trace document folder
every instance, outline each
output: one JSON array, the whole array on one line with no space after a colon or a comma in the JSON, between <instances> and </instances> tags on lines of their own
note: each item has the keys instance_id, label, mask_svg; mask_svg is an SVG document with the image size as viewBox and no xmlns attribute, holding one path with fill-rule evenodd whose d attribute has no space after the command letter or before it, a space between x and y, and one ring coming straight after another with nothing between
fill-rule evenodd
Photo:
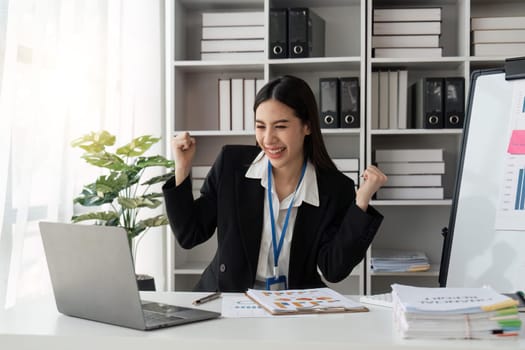
<instances>
[{"instance_id":1,"label":"document folder","mask_svg":"<svg viewBox=\"0 0 525 350\"><path fill-rule=\"evenodd\" d=\"M444 83L444 128L462 128L464 123L465 107L464 78L460 77L454 77L450 78L445 78Z\"/></svg>"},{"instance_id":2,"label":"document folder","mask_svg":"<svg viewBox=\"0 0 525 350\"><path fill-rule=\"evenodd\" d=\"M443 78L423 78L416 83L415 86L416 91L415 126L416 128L431 129L436 129L443 128Z\"/></svg>"},{"instance_id":3,"label":"document folder","mask_svg":"<svg viewBox=\"0 0 525 350\"><path fill-rule=\"evenodd\" d=\"M291 58L318 57L324 56L325 28L325 23L323 19L307 8L290 8L288 11L288 34L289 56Z\"/></svg>"},{"instance_id":4,"label":"document folder","mask_svg":"<svg viewBox=\"0 0 525 350\"><path fill-rule=\"evenodd\" d=\"M269 59L277 59L288 58L288 13L287 9L283 8L270 8L269 25L270 28L269 33Z\"/></svg>"},{"instance_id":5,"label":"document folder","mask_svg":"<svg viewBox=\"0 0 525 350\"><path fill-rule=\"evenodd\" d=\"M339 78L339 95L340 107L339 120L341 128L360 128L360 105L359 82L358 77L350 77L348 78Z\"/></svg>"},{"instance_id":6,"label":"document folder","mask_svg":"<svg viewBox=\"0 0 525 350\"><path fill-rule=\"evenodd\" d=\"M339 112L338 108L339 104L338 97L339 97L338 88L338 78L320 78L319 82L320 104L320 124L321 128L339 128Z\"/></svg>"}]
</instances>

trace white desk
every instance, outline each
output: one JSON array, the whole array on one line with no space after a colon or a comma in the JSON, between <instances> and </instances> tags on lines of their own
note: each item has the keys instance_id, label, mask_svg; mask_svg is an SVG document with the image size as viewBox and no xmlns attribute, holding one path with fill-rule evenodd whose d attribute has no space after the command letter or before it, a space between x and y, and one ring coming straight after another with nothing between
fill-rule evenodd
<instances>
[{"instance_id":1,"label":"white desk","mask_svg":"<svg viewBox=\"0 0 525 350\"><path fill-rule=\"evenodd\" d=\"M65 316L58 313L53 298L49 297L33 303L24 303L6 311L0 311L0 345L2 349L35 349L42 350L79 349L168 350L188 349L193 350L234 349L253 350L300 349L305 350L352 349L448 349L525 349L525 336L518 340L489 341L471 340L435 340L400 339L392 328L391 309L377 306L370 306L371 312L322 315L297 318L282 317L258 318L218 319L147 332L139 331ZM191 301L205 294L195 293L144 293L144 299L189 306ZM221 299L200 306L201 308L217 311L221 310Z\"/></svg>"}]
</instances>

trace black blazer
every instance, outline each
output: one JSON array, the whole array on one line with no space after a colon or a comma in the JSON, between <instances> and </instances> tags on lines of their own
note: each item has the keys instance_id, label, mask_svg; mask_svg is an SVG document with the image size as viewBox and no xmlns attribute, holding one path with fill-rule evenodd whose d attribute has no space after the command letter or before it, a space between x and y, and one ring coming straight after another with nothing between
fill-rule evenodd
<instances>
[{"instance_id":1,"label":"black blazer","mask_svg":"<svg viewBox=\"0 0 525 350\"><path fill-rule=\"evenodd\" d=\"M168 218L172 229L178 241L183 248L189 249L209 239L217 229L218 248L213 259L202 275L194 290L209 291L241 292L253 287L256 275L263 223L264 191L259 179L246 178L245 173L261 149L255 146L225 146L214 163L201 189L201 197L193 199L191 182L189 177L176 188L174 178L167 181L163 188ZM355 191L353 181L338 171L317 170L317 178L320 204L318 208L303 202L298 209L291 246L287 287L291 289L325 287L317 270L318 266L326 281L337 282L345 278L364 256L383 218L375 209L369 206L366 213L355 205Z\"/></svg>"}]
</instances>

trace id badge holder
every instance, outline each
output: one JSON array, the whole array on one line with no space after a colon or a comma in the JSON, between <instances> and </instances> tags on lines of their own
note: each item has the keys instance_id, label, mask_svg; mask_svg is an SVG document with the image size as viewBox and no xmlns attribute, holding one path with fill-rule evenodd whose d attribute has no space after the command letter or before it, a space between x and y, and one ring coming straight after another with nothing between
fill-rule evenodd
<instances>
[{"instance_id":1,"label":"id badge holder","mask_svg":"<svg viewBox=\"0 0 525 350\"><path fill-rule=\"evenodd\" d=\"M285 290L287 289L287 285L286 276L282 275L278 276L267 277L266 281L266 290Z\"/></svg>"}]
</instances>

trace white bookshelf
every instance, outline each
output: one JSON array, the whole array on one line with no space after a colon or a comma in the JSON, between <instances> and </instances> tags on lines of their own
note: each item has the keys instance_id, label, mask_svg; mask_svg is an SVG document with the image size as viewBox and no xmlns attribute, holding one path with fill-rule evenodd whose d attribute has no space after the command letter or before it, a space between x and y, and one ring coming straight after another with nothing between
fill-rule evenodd
<instances>
[{"instance_id":1,"label":"white bookshelf","mask_svg":"<svg viewBox=\"0 0 525 350\"><path fill-rule=\"evenodd\" d=\"M380 69L406 69L408 73L408 86L423 77L461 76L465 78L465 88L468 93L470 73L476 69L503 65L504 57L470 57L470 16L494 16L525 15L525 3L520 0L506 1L471 0L273 0L166 0L165 26L166 54L166 140L176 131L188 130L197 137L198 147L194 165L211 165L222 145L236 143L255 144L253 132L241 131L218 131L218 111L217 82L219 78L258 77L266 81L283 74L297 75L307 81L318 98L318 78L329 77L358 76L360 85L361 127L357 129L325 129L322 134L332 157L359 157L361 170L373 161L373 150L380 148L444 148L446 173L443 177L445 200L375 200L371 203L386 216L372 246L421 250L426 252L432 263L432 271L423 273L385 274L373 274L366 262L362 262L344 282L331 286L346 294L379 293L389 289L393 282L432 286L437 284L442 245L441 229L448 223L463 129L407 130L371 130L371 72ZM201 13L207 11L264 11L267 32L270 7L309 7L326 21L325 57L293 59L263 59L256 61L200 61ZM389 7L442 7L442 34L443 58L372 58L371 41L372 11L374 6ZM215 252L216 244L213 238L202 246L188 251L181 249L170 234L167 256L169 271L174 271L169 285L176 290L189 290Z\"/></svg>"},{"instance_id":2,"label":"white bookshelf","mask_svg":"<svg viewBox=\"0 0 525 350\"><path fill-rule=\"evenodd\" d=\"M367 125L366 136L366 160L368 165L372 160L374 149L395 148L444 148L446 173L443 177L445 192L445 200L376 200L371 203L385 215L385 219L371 247L423 250L429 257L432 265L431 271L414 273L375 273L367 266L366 279L367 293L375 294L389 291L392 283L408 283L416 285L438 286L439 269L443 239L441 229L448 226L456 173L459 160L462 137L462 129L452 129L420 130L413 129L401 130L371 130L371 84L367 84L366 113ZM478 69L502 66L506 57L475 57L470 55L470 18L474 16L525 16L525 4L521 1L453 0L431 0L427 1L403 0L397 1L371 0L367 9L367 42L371 42L372 11L374 7L442 7L442 29L441 44L443 48L443 57L419 59L415 58L373 58L371 46L367 47L367 77L371 76L372 71L384 69L408 69L408 86L423 77L439 77L456 76L465 78L466 99L468 95L471 71Z\"/></svg>"},{"instance_id":3,"label":"white bookshelf","mask_svg":"<svg viewBox=\"0 0 525 350\"><path fill-rule=\"evenodd\" d=\"M245 131L218 131L217 79L222 78L254 77L268 80L283 74L296 75L308 82L317 97L320 77L335 77L356 76L360 78L361 96L360 106L364 106L365 86L365 28L366 0L273 1L263 0L250 1L232 0L204 1L184 0L166 0L166 42L167 47L166 68L166 119L167 137L177 131L188 130L197 138L198 150L195 159L195 165L208 165L212 163L222 145L236 143L255 144L254 133ZM199 56L201 13L205 11L224 11L263 10L267 19L270 7L308 7L324 19L326 24L326 36L325 57L290 59L265 59L255 62L231 61L200 61ZM216 244L213 238L203 246L187 251L180 248L171 236L169 245L173 247L168 253L168 268L174 272L170 285L177 290L186 290L191 288L215 252ZM360 168L364 167L364 131L364 108L361 113L361 129L338 129L322 130L331 157L360 157ZM348 293L359 294L364 292L364 262L357 267L347 279L334 287ZM266 33L268 33L268 21L266 21Z\"/></svg>"}]
</instances>

